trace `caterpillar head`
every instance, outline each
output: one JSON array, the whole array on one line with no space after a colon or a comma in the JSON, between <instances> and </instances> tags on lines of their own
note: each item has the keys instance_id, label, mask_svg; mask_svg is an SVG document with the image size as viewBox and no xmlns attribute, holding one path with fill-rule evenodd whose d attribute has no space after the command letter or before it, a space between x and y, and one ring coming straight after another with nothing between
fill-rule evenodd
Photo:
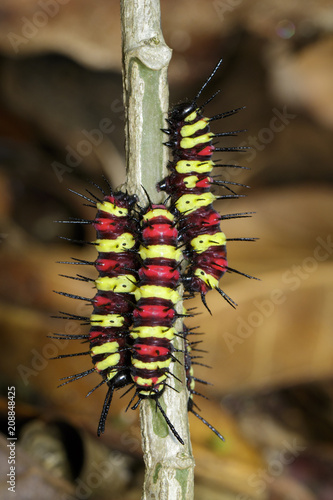
<instances>
[{"instance_id":1,"label":"caterpillar head","mask_svg":"<svg viewBox=\"0 0 333 500\"><path fill-rule=\"evenodd\" d=\"M169 116L169 121L171 125L174 124L184 121L194 112L196 111L197 107L197 105L195 101L191 101L193 102L185 102L180 104L176 106L170 111Z\"/></svg>"}]
</instances>

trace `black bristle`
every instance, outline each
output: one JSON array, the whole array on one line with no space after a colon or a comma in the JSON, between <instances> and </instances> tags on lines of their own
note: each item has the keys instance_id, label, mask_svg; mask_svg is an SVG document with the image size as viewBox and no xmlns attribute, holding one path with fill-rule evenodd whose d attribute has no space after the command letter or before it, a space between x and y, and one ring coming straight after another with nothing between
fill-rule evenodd
<instances>
[{"instance_id":1,"label":"black bristle","mask_svg":"<svg viewBox=\"0 0 333 500\"><path fill-rule=\"evenodd\" d=\"M69 191L86 200L87 201L88 201L93 204L94 208L95 206L95 201L82 194L75 191L71 189L69 189Z\"/></svg>"},{"instance_id":2,"label":"black bristle","mask_svg":"<svg viewBox=\"0 0 333 500\"><path fill-rule=\"evenodd\" d=\"M94 300L93 299L81 296L75 295L70 293L57 291L53 290L53 292L58 294L64 296L75 299L85 301L90 303Z\"/></svg>"}]
</instances>

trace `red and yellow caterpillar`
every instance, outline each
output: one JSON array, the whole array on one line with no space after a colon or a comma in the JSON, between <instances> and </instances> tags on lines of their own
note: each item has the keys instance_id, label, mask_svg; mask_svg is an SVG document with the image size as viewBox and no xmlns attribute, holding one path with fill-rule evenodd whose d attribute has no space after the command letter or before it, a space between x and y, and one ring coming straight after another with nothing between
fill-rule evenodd
<instances>
[{"instance_id":1,"label":"red and yellow caterpillar","mask_svg":"<svg viewBox=\"0 0 333 500\"><path fill-rule=\"evenodd\" d=\"M91 356L93 367L83 372L65 377L62 385L79 379L91 373L96 372L102 376L102 381L87 394L106 383L108 387L97 431L98 435L104 432L106 419L114 391L132 383L131 373L130 352L128 345L128 334L132 319L134 306L133 299L138 277L137 272L139 261L137 253L138 241L137 225L133 217L132 210L137 198L119 192L109 195L105 195L103 199L96 202L91 198L78 194L97 207L97 214L94 220L71 220L67 222L92 223L96 231L97 238L93 243L98 251L98 259L94 262L75 260L66 264L94 265L100 274L95 281L97 292L93 299L61 292L56 292L72 298L91 302L93 306L93 311L90 317L82 317L74 315L66 315L62 318L83 320L91 325L89 334L77 336L58 334L58 338L78 339L86 339L90 344L89 351L75 355L87 354ZM84 281L92 281L79 275L75 279L80 279ZM57 358L69 357L73 355L62 355Z\"/></svg>"},{"instance_id":2,"label":"red and yellow caterpillar","mask_svg":"<svg viewBox=\"0 0 333 500\"><path fill-rule=\"evenodd\" d=\"M225 164L215 165L211 158L214 151L241 151L244 147L233 147L217 148L211 143L214 137L236 135L237 131L216 134L210 131L210 122L224 118L238 112L240 108L208 118L202 115L202 109L216 94L203 105L198 107L197 100L203 90L214 75L222 61L219 62L196 96L192 101L179 104L170 111L167 121L169 126L164 132L169 135L169 140L165 144L171 148L173 157L168 166L169 175L158 184L158 189L163 190L169 195L179 217L178 226L181 240L184 245L184 253L189 262L183 281L186 289L190 294L200 293L204 305L208 308L205 297L206 293L212 289L216 289L230 305L235 306L235 302L223 291L219 287L219 281L226 271L238 272L228 266L226 250L226 243L227 239L220 227L220 221L224 218L249 216L248 213L231 215L223 217L213 208L213 202L218 199L225 198L238 198L235 193L222 196L216 196L210 191L213 185L223 186L230 190L229 184L236 185L242 184L216 180L210 175L215 167L236 167L235 165Z\"/></svg>"},{"instance_id":3,"label":"red and yellow caterpillar","mask_svg":"<svg viewBox=\"0 0 333 500\"><path fill-rule=\"evenodd\" d=\"M164 205L151 205L142 213L141 232L141 238L142 242L138 252L141 258L141 266L138 272L139 279L135 293L136 304L133 314L133 324L129 335L132 340L131 347L131 375L135 386L138 399L132 408L136 409L142 399L149 398L155 399L157 405L173 434L183 445L183 441L167 417L158 400L168 383L170 364L173 358L172 354L174 350L172 342L177 333L174 327L174 323L178 315L175 310L175 306L181 299L177 290L180 280L179 264L182 259L182 253L178 246L178 232L175 226L175 218Z\"/></svg>"}]
</instances>

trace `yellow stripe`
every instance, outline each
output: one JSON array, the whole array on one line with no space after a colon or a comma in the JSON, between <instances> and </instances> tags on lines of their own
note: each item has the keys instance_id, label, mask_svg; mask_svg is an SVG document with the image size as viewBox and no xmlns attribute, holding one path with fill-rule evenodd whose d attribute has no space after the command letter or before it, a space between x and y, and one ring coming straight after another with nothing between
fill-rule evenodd
<instances>
[{"instance_id":1,"label":"yellow stripe","mask_svg":"<svg viewBox=\"0 0 333 500\"><path fill-rule=\"evenodd\" d=\"M106 353L115 353L117 352L119 347L118 343L114 341L115 342L106 342L102 345L93 346L91 349L91 353L92 355L96 355Z\"/></svg>"},{"instance_id":2,"label":"yellow stripe","mask_svg":"<svg viewBox=\"0 0 333 500\"><path fill-rule=\"evenodd\" d=\"M176 207L178 211L187 215L193 212L201 207L207 206L214 202L217 198L210 192L209 192L198 195L199 194L186 194L180 197L176 202Z\"/></svg>"},{"instance_id":3,"label":"yellow stripe","mask_svg":"<svg viewBox=\"0 0 333 500\"><path fill-rule=\"evenodd\" d=\"M124 233L117 238L113 239L104 239L96 240L95 242L98 252L103 253L113 252L118 253L123 252L135 246L135 241L131 233Z\"/></svg>"},{"instance_id":4,"label":"yellow stripe","mask_svg":"<svg viewBox=\"0 0 333 500\"><path fill-rule=\"evenodd\" d=\"M150 258L164 258L179 261L182 259L182 253L180 249L176 249L173 245L151 245L147 247L141 246L139 250L140 257L144 260Z\"/></svg>"},{"instance_id":5,"label":"yellow stripe","mask_svg":"<svg viewBox=\"0 0 333 500\"><path fill-rule=\"evenodd\" d=\"M140 386L150 387L155 386L156 389L160 390L163 388L163 384L160 383L166 379L166 375L162 375L162 376L158 378L156 383L154 384L152 380L148 378L146 379L147 378L138 377L136 380L136 384ZM145 392L145 394L146 395L152 394L150 393L152 392L149 391ZM141 390L140 393L140 394L144 394ZM162 387L157 387L160 385Z\"/></svg>"},{"instance_id":6,"label":"yellow stripe","mask_svg":"<svg viewBox=\"0 0 333 500\"><path fill-rule=\"evenodd\" d=\"M203 162L191 160L181 160L176 163L175 169L178 173L183 174L187 174L192 172L201 173L209 173L213 170L214 164L212 161L207 161Z\"/></svg>"},{"instance_id":7,"label":"yellow stripe","mask_svg":"<svg viewBox=\"0 0 333 500\"><path fill-rule=\"evenodd\" d=\"M199 278L212 289L217 287L218 285L218 280L213 276L206 273L203 269L199 268L197 268L193 274Z\"/></svg>"},{"instance_id":8,"label":"yellow stripe","mask_svg":"<svg viewBox=\"0 0 333 500\"><path fill-rule=\"evenodd\" d=\"M198 254L202 253L212 246L218 246L226 244L226 238L224 232L219 232L211 235L209 234L203 234L196 237L191 240L191 245Z\"/></svg>"},{"instance_id":9,"label":"yellow stripe","mask_svg":"<svg viewBox=\"0 0 333 500\"><path fill-rule=\"evenodd\" d=\"M118 207L114 204L111 203L107 201L103 201L102 203L96 203L97 209L117 217L125 217L129 214L127 209L122 207Z\"/></svg>"},{"instance_id":10,"label":"yellow stripe","mask_svg":"<svg viewBox=\"0 0 333 500\"><path fill-rule=\"evenodd\" d=\"M132 365L136 368L138 369L155 370L169 367L171 361L171 357L167 360L163 361L149 362L144 362L140 360L133 358L132 359Z\"/></svg>"},{"instance_id":11,"label":"yellow stripe","mask_svg":"<svg viewBox=\"0 0 333 500\"><path fill-rule=\"evenodd\" d=\"M194 111L191 114L186 117L184 121L186 122L190 122L196 119L198 111L198 109Z\"/></svg>"},{"instance_id":12,"label":"yellow stripe","mask_svg":"<svg viewBox=\"0 0 333 500\"><path fill-rule=\"evenodd\" d=\"M196 389L195 388L195 380L192 378L191 377L190 388L192 390ZM191 367L190 372L190 376L193 377L194 373L193 375L193 370Z\"/></svg>"},{"instance_id":13,"label":"yellow stripe","mask_svg":"<svg viewBox=\"0 0 333 500\"><path fill-rule=\"evenodd\" d=\"M99 371L102 371L113 367L119 363L120 359L120 354L118 353L114 353L116 354L112 354L103 360L95 364L95 368Z\"/></svg>"},{"instance_id":14,"label":"yellow stripe","mask_svg":"<svg viewBox=\"0 0 333 500\"><path fill-rule=\"evenodd\" d=\"M175 328L168 328L161 326L150 327L148 326L142 326L134 329L130 332L130 337L134 339L141 338L147 338L152 337L161 338L165 338L169 340L172 340L177 332Z\"/></svg>"},{"instance_id":15,"label":"yellow stripe","mask_svg":"<svg viewBox=\"0 0 333 500\"><path fill-rule=\"evenodd\" d=\"M199 179L197 176L193 175L192 176L188 176L185 178L184 179L184 185L185 183L186 188L190 189L195 188L197 183Z\"/></svg>"},{"instance_id":16,"label":"yellow stripe","mask_svg":"<svg viewBox=\"0 0 333 500\"><path fill-rule=\"evenodd\" d=\"M203 129L206 128L207 124L209 120L208 118L203 118L190 125L185 125L181 128L180 133L182 137L189 137L193 135L198 131Z\"/></svg>"},{"instance_id":17,"label":"yellow stripe","mask_svg":"<svg viewBox=\"0 0 333 500\"><path fill-rule=\"evenodd\" d=\"M133 275L120 275L116 277L99 277L95 282L97 290L104 291L112 291L116 293L130 293L134 292L136 288L136 283L135 285L136 280Z\"/></svg>"},{"instance_id":18,"label":"yellow stripe","mask_svg":"<svg viewBox=\"0 0 333 500\"><path fill-rule=\"evenodd\" d=\"M108 381L112 380L117 374L118 370L109 370L106 377Z\"/></svg>"},{"instance_id":19,"label":"yellow stripe","mask_svg":"<svg viewBox=\"0 0 333 500\"><path fill-rule=\"evenodd\" d=\"M90 318L90 322L92 326L111 327L120 327L123 325L124 321L124 317L120 315L116 314L101 315L97 314L92 314Z\"/></svg>"},{"instance_id":20,"label":"yellow stripe","mask_svg":"<svg viewBox=\"0 0 333 500\"><path fill-rule=\"evenodd\" d=\"M167 209L163 209L161 208L159 209L155 209L151 210L148 212L143 216L143 220L147 221L153 218L159 217L162 216L166 218L171 221L175 220L174 219L174 217Z\"/></svg>"},{"instance_id":21,"label":"yellow stripe","mask_svg":"<svg viewBox=\"0 0 333 500\"><path fill-rule=\"evenodd\" d=\"M154 285L144 285L138 288L137 288L134 294L136 301L140 300L140 298L150 298L154 297L169 300L174 304L175 304L180 300L180 296L177 291L167 287L158 286Z\"/></svg>"},{"instance_id":22,"label":"yellow stripe","mask_svg":"<svg viewBox=\"0 0 333 500\"><path fill-rule=\"evenodd\" d=\"M200 136L192 138L190 137L187 138L183 138L180 142L180 147L184 149L190 149L198 145L198 144L207 143L211 141L211 137L212 137L210 133L206 134L204 134Z\"/></svg>"}]
</instances>

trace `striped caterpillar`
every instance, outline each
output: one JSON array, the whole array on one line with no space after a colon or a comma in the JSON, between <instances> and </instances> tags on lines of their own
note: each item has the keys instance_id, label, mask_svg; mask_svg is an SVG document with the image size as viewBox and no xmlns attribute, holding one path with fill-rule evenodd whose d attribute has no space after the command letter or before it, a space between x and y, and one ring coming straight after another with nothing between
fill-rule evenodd
<instances>
[{"instance_id":1,"label":"striped caterpillar","mask_svg":"<svg viewBox=\"0 0 333 500\"><path fill-rule=\"evenodd\" d=\"M91 203L93 207L98 209L95 220L72 219L64 222L87 224L91 223L96 230L97 238L93 243L98 251L98 259L94 262L84 261L77 259L64 264L87 265L94 265L99 272L99 276L95 281L97 292L93 299L62 292L56 292L68 297L93 303L93 311L90 317L64 313L63 319L70 319L79 320L91 325L88 335L75 335L57 334L57 338L82 339L90 343L89 351L70 355L60 355L59 358L81 355L91 355L93 367L80 373L64 377L62 385L72 382L90 374L96 372L102 376L102 381L87 394L89 395L96 389L106 383L108 387L102 410L97 433L99 435L104 432L106 420L114 391L132 383L130 359L130 352L128 346L128 331L132 322L133 308L133 294L136 288L137 274L139 263L137 252L138 240L137 225L133 217L133 207L136 202L136 198L125 193L118 192L107 195L103 190L104 198L100 200L88 190L91 199L79 193L75 193ZM84 281L94 281L81 275L67 277Z\"/></svg>"},{"instance_id":2,"label":"striped caterpillar","mask_svg":"<svg viewBox=\"0 0 333 500\"><path fill-rule=\"evenodd\" d=\"M177 439L183 444L185 444L173 426L159 403L159 398L168 384L169 367L172 360L174 348L172 342L176 333L174 323L178 315L175 310L175 306L181 300L177 288L180 282L179 264L182 258L182 253L178 247L178 232L174 224L174 217L164 205L150 205L143 211L141 226L141 245L139 249L139 254L141 258L141 266L138 272L139 279L135 293L136 304L133 314L133 325L130 331L131 345L131 374L136 390L135 394L132 399L137 395L138 399L132 408L137 408L141 400L147 398L154 399L170 429Z\"/></svg>"},{"instance_id":3,"label":"striped caterpillar","mask_svg":"<svg viewBox=\"0 0 333 500\"><path fill-rule=\"evenodd\" d=\"M189 262L183 281L186 289L190 294L199 293L204 304L209 311L205 297L207 292L212 289L216 289L228 303L234 307L235 303L219 286L219 281L226 271L239 273L249 278L254 278L229 267L227 261L226 246L227 238L220 228L220 221L225 219L250 216L248 212L221 216L213 207L213 202L218 199L239 198L228 185L248 186L232 182L217 180L210 175L214 168L219 167L244 168L235 165L227 164L215 164L211 159L213 151L242 151L245 147L216 147L211 143L214 137L234 136L240 131L224 132L216 134L210 131L210 122L222 119L237 113L241 108L218 114L210 118L204 117L201 110L217 95L218 91L207 101L198 108L197 101L203 90L213 77L221 64L220 60L193 100L179 104L170 111L167 120L169 127L162 130L169 136L169 140L165 144L172 149L173 158L168 165L169 175L158 184L158 189L163 190L169 195L178 215L178 227L181 239L184 246L184 254ZM217 197L210 191L213 185L222 186L233 193ZM240 240L253 241L253 238L232 238Z\"/></svg>"}]
</instances>

